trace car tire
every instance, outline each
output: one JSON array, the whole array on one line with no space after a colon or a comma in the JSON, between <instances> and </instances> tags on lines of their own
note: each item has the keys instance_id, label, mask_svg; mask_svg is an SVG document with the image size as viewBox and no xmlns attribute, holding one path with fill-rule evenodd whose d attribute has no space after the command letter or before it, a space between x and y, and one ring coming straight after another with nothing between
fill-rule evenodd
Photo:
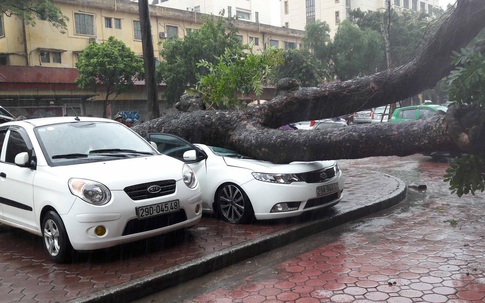
<instances>
[{"instance_id":1,"label":"car tire","mask_svg":"<svg viewBox=\"0 0 485 303\"><path fill-rule=\"evenodd\" d=\"M254 221L254 212L250 200L242 189L238 186L232 183L228 183L221 186L216 193L215 206L218 217L229 223L238 224L250 223Z\"/></svg>"},{"instance_id":2,"label":"car tire","mask_svg":"<svg viewBox=\"0 0 485 303\"><path fill-rule=\"evenodd\" d=\"M73 249L71 245L65 228L61 218L57 213L53 211L49 211L44 215L42 222L42 233L44 245L44 249L47 253L52 261L59 263L64 263L70 261L71 257L72 257Z\"/></svg>"}]
</instances>

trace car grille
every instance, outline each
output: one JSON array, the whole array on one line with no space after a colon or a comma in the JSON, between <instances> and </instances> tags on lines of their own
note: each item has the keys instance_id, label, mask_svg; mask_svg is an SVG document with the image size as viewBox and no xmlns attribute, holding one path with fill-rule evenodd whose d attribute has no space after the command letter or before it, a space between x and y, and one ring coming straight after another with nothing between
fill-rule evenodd
<instances>
[{"instance_id":1,"label":"car grille","mask_svg":"<svg viewBox=\"0 0 485 303\"><path fill-rule=\"evenodd\" d=\"M128 222L123 232L123 236L134 234L138 233L157 229L179 223L187 220L186 214L184 210L179 211L174 213L165 214L157 216L144 219L133 219Z\"/></svg>"},{"instance_id":2,"label":"car grille","mask_svg":"<svg viewBox=\"0 0 485 303\"><path fill-rule=\"evenodd\" d=\"M319 183L324 182L335 177L336 173L336 166L329 168L316 171L312 172L298 174L299 177L303 180L308 183Z\"/></svg>"},{"instance_id":3,"label":"car grille","mask_svg":"<svg viewBox=\"0 0 485 303\"><path fill-rule=\"evenodd\" d=\"M326 204L338 199L339 197L339 193L338 192L325 196L308 200L304 208L305 209L306 209L322 205Z\"/></svg>"},{"instance_id":4,"label":"car grille","mask_svg":"<svg viewBox=\"0 0 485 303\"><path fill-rule=\"evenodd\" d=\"M133 200L140 200L168 195L174 193L176 189L176 180L163 180L161 181L151 182L147 183L139 184L127 187L124 190L129 197ZM151 190L148 188L155 189L157 190Z\"/></svg>"}]
</instances>

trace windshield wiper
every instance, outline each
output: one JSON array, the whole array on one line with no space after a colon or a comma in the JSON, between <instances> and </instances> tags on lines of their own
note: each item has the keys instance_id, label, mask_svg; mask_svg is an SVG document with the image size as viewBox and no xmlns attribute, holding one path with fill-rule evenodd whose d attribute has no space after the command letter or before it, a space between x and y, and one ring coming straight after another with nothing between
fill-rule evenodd
<instances>
[{"instance_id":1,"label":"windshield wiper","mask_svg":"<svg viewBox=\"0 0 485 303\"><path fill-rule=\"evenodd\" d=\"M128 149L118 149L114 148L112 149L102 149L92 150L88 153L91 154L106 154L121 153L140 154L147 155L151 155L154 153L139 151Z\"/></svg>"},{"instance_id":2,"label":"windshield wiper","mask_svg":"<svg viewBox=\"0 0 485 303\"><path fill-rule=\"evenodd\" d=\"M77 153L72 153L68 154L61 154L52 156L52 159L72 159L83 158L87 158L88 156L87 154Z\"/></svg>"}]
</instances>

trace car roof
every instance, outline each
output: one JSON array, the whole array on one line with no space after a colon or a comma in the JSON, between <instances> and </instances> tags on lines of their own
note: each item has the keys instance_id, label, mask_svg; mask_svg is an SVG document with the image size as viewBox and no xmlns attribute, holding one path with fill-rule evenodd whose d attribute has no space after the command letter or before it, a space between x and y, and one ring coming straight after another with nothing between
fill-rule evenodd
<instances>
[{"instance_id":1,"label":"car roof","mask_svg":"<svg viewBox=\"0 0 485 303\"><path fill-rule=\"evenodd\" d=\"M12 121L2 124L2 126L9 125L30 125L33 127L35 127L47 125L61 123L77 122L81 121L90 122L107 122L120 123L109 119L102 118L90 117L66 116L64 117L54 117L40 118L36 118L21 120Z\"/></svg>"},{"instance_id":2,"label":"car roof","mask_svg":"<svg viewBox=\"0 0 485 303\"><path fill-rule=\"evenodd\" d=\"M417 108L430 108L439 110L443 110L446 111L447 107L445 106L440 105L436 104L419 104L421 105L416 105L401 107L396 108L396 110L410 109Z\"/></svg>"}]
</instances>

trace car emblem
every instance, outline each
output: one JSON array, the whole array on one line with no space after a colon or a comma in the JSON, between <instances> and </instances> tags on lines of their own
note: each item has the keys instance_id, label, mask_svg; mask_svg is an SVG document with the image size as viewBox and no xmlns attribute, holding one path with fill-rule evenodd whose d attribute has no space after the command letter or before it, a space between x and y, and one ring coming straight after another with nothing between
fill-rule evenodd
<instances>
[{"instance_id":1,"label":"car emblem","mask_svg":"<svg viewBox=\"0 0 485 303\"><path fill-rule=\"evenodd\" d=\"M161 186L157 185L152 185L147 188L147 192L151 194L155 194L161 192L162 188Z\"/></svg>"},{"instance_id":2,"label":"car emblem","mask_svg":"<svg viewBox=\"0 0 485 303\"><path fill-rule=\"evenodd\" d=\"M320 179L322 179L322 180L327 178L327 174L325 172L321 172L320 175Z\"/></svg>"}]
</instances>

